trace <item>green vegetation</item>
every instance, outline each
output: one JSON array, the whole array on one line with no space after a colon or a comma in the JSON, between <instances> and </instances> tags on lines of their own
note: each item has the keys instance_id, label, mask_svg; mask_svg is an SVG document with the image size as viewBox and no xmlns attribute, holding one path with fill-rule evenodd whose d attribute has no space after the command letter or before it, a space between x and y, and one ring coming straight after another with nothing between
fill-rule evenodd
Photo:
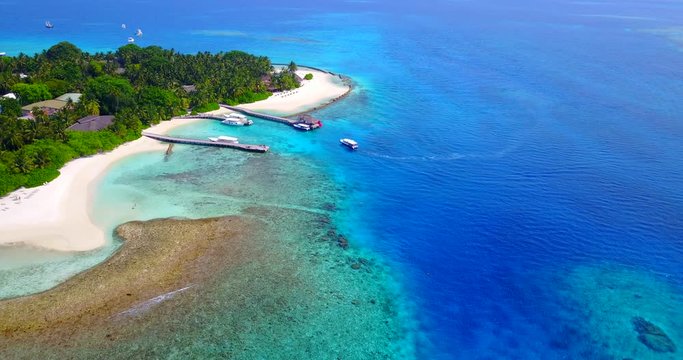
<instances>
[{"instance_id":1,"label":"green vegetation","mask_svg":"<svg viewBox=\"0 0 683 360\"><path fill-rule=\"evenodd\" d=\"M297 78L295 73L288 71L281 71L281 72L273 74L271 78L272 85L277 88L281 90L291 90L296 88L300 86L300 84Z\"/></svg>"},{"instance_id":2,"label":"green vegetation","mask_svg":"<svg viewBox=\"0 0 683 360\"><path fill-rule=\"evenodd\" d=\"M22 112L20 103L16 100L7 98L0 98L0 115L3 115L7 117L20 117Z\"/></svg>"},{"instance_id":3,"label":"green vegetation","mask_svg":"<svg viewBox=\"0 0 683 360\"><path fill-rule=\"evenodd\" d=\"M17 83L11 87L11 91L15 93L18 97L22 105L24 105L50 99L52 98L49 88L46 84L41 84L39 83L35 84Z\"/></svg>"},{"instance_id":4,"label":"green vegetation","mask_svg":"<svg viewBox=\"0 0 683 360\"><path fill-rule=\"evenodd\" d=\"M313 78L313 74L311 73L307 73L304 77L305 80L312 80Z\"/></svg>"},{"instance_id":5,"label":"green vegetation","mask_svg":"<svg viewBox=\"0 0 683 360\"><path fill-rule=\"evenodd\" d=\"M185 114L190 107L195 113L219 109L219 101L230 104L247 103L264 99L271 95L270 90L288 90L299 86L299 79L295 76L296 66L293 62L285 69L271 77L273 70L270 60L238 51L213 54L207 52L188 55L154 46L143 48L132 44L121 47L116 52L88 54L68 42L62 42L39 54L0 58L0 93L14 92L19 100L0 99L0 196L21 186L32 187L54 179L59 173L58 169L71 159L111 150L123 143L139 138L142 129L175 116ZM71 105L51 116L36 112L32 120L18 119L21 114L21 106L43 100L47 100L68 92L79 92L83 94L80 102ZM71 132L68 127L84 116L100 114L115 115L115 120L109 128L95 132ZM193 90L185 90L182 85L195 85Z\"/></svg>"},{"instance_id":6,"label":"green vegetation","mask_svg":"<svg viewBox=\"0 0 683 360\"><path fill-rule=\"evenodd\" d=\"M220 107L218 103L214 102L210 103L208 103L197 106L193 108L193 112L198 113L210 112L211 111L218 110Z\"/></svg>"},{"instance_id":7,"label":"green vegetation","mask_svg":"<svg viewBox=\"0 0 683 360\"><path fill-rule=\"evenodd\" d=\"M252 103L258 101L267 99L273 93L265 91L267 92L247 92L234 99L229 99L225 102L229 105L236 105L241 104Z\"/></svg>"}]
</instances>

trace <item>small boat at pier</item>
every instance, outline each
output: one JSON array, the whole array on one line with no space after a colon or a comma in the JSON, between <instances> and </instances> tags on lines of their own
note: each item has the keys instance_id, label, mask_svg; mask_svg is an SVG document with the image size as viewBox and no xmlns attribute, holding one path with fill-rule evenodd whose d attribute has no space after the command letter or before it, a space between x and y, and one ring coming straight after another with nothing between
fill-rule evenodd
<instances>
[{"instance_id":1,"label":"small boat at pier","mask_svg":"<svg viewBox=\"0 0 683 360\"><path fill-rule=\"evenodd\" d=\"M294 123L292 126L298 130L307 131L311 130L311 126L307 124L303 123Z\"/></svg>"},{"instance_id":2,"label":"small boat at pier","mask_svg":"<svg viewBox=\"0 0 683 360\"><path fill-rule=\"evenodd\" d=\"M358 143L354 140L346 138L342 138L341 140L340 138L340 143L354 150L358 149Z\"/></svg>"},{"instance_id":3,"label":"small boat at pier","mask_svg":"<svg viewBox=\"0 0 683 360\"><path fill-rule=\"evenodd\" d=\"M249 126L253 124L253 121L249 119L245 116L241 114L237 113L230 113L232 114L223 115L225 116L225 120L221 121L222 124L234 126Z\"/></svg>"},{"instance_id":4,"label":"small boat at pier","mask_svg":"<svg viewBox=\"0 0 683 360\"><path fill-rule=\"evenodd\" d=\"M238 138L234 137L224 136L219 136L217 137L209 137L208 139L213 142L219 142L232 143L236 144L239 143Z\"/></svg>"}]
</instances>

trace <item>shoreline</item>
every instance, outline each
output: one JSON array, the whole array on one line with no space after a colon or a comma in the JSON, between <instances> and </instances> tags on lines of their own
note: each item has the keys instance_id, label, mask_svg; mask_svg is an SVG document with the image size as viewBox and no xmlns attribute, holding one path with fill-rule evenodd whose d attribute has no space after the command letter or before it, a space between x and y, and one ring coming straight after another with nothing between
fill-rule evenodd
<instances>
[{"instance_id":1,"label":"shoreline","mask_svg":"<svg viewBox=\"0 0 683 360\"><path fill-rule=\"evenodd\" d=\"M268 99L252 103L239 105L238 106L245 109L282 116L294 116L324 108L345 97L351 92L352 88L349 78L326 71L315 68L303 66L299 66L296 74L302 78L309 73L313 74L313 80L302 80L302 87L282 93L274 93Z\"/></svg>"},{"instance_id":2,"label":"shoreline","mask_svg":"<svg viewBox=\"0 0 683 360\"><path fill-rule=\"evenodd\" d=\"M96 184L111 166L126 157L147 152L165 151L167 144L144 137L123 144L110 152L73 160L60 169L60 176L48 183L34 188L20 188L0 199L0 247L24 245L65 252L80 252L98 249L106 244L108 235L91 220L90 213ZM277 93L265 100L249 104L239 105L245 108L278 114L294 111L300 113L305 110L313 111L328 105L347 95L352 89L339 76L313 68L302 67L296 72L302 74L313 73L313 79L304 81L302 86L288 94ZM180 126L207 120L195 119L176 119L161 122L147 129L160 134L164 134ZM223 108L209 113L221 114L229 111Z\"/></svg>"}]
</instances>

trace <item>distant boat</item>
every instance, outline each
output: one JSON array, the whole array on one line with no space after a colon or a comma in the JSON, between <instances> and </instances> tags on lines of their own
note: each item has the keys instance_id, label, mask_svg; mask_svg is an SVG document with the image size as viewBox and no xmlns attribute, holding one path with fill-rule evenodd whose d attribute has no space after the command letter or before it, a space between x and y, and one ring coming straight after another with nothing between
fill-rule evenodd
<instances>
[{"instance_id":1,"label":"distant boat","mask_svg":"<svg viewBox=\"0 0 683 360\"><path fill-rule=\"evenodd\" d=\"M129 37L127 41L128 41L129 44L131 44L135 42L135 39L133 37Z\"/></svg>"},{"instance_id":2,"label":"distant boat","mask_svg":"<svg viewBox=\"0 0 683 360\"><path fill-rule=\"evenodd\" d=\"M136 32L136 36L141 37L143 34L142 30L139 27Z\"/></svg>"},{"instance_id":3,"label":"distant boat","mask_svg":"<svg viewBox=\"0 0 683 360\"><path fill-rule=\"evenodd\" d=\"M342 138L341 140L340 138L340 143L354 150L358 149L358 143L355 141L351 139L346 138Z\"/></svg>"},{"instance_id":4,"label":"distant boat","mask_svg":"<svg viewBox=\"0 0 683 360\"><path fill-rule=\"evenodd\" d=\"M128 28L127 27L126 24L121 24L121 28L124 29Z\"/></svg>"},{"instance_id":5,"label":"distant boat","mask_svg":"<svg viewBox=\"0 0 683 360\"><path fill-rule=\"evenodd\" d=\"M307 131L311 130L311 126L307 124L303 123L296 123L291 126L295 127L295 128L303 131Z\"/></svg>"},{"instance_id":6,"label":"distant boat","mask_svg":"<svg viewBox=\"0 0 683 360\"><path fill-rule=\"evenodd\" d=\"M55 26L49 21L46 21L45 23L45 27L49 29L51 29Z\"/></svg>"},{"instance_id":7,"label":"distant boat","mask_svg":"<svg viewBox=\"0 0 683 360\"><path fill-rule=\"evenodd\" d=\"M232 143L236 144L239 143L238 140L239 139L235 137L223 136L220 136L216 137L209 137L208 139L213 142L217 142Z\"/></svg>"}]
</instances>

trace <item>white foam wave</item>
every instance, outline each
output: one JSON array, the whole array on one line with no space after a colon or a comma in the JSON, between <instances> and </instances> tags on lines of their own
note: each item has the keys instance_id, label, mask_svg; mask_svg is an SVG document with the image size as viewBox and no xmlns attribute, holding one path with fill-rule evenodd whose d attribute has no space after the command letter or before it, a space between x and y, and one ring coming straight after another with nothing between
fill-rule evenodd
<instances>
[{"instance_id":1,"label":"white foam wave","mask_svg":"<svg viewBox=\"0 0 683 360\"><path fill-rule=\"evenodd\" d=\"M178 294L187 290L195 286L191 285L186 287L166 293L145 301L141 303L136 305L131 308L120 313L115 316L118 317L122 317L137 316L142 314L148 311L153 307L163 302L171 299Z\"/></svg>"}]
</instances>

